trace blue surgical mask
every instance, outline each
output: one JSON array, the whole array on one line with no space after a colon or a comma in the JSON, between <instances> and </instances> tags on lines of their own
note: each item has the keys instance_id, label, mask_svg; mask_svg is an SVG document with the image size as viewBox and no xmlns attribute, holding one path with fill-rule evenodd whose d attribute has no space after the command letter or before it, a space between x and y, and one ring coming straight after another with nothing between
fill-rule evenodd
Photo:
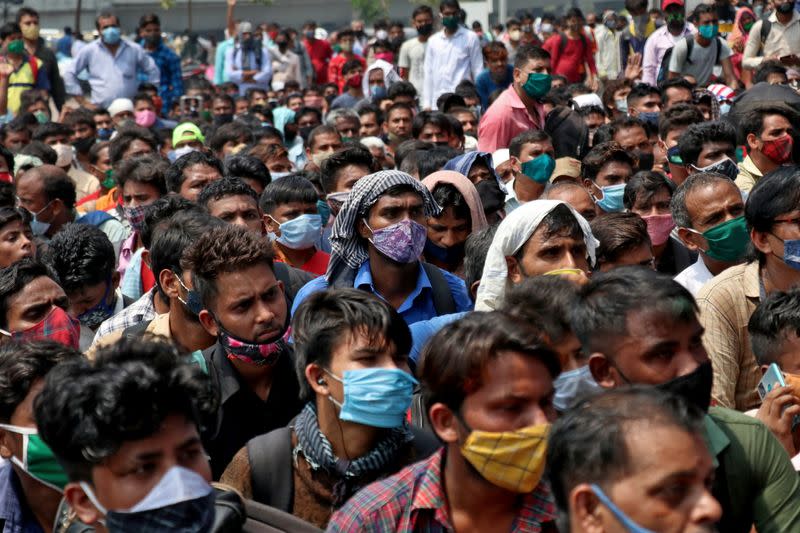
<instances>
[{"instance_id":1,"label":"blue surgical mask","mask_svg":"<svg viewBox=\"0 0 800 533\"><path fill-rule=\"evenodd\" d=\"M293 173L291 172L270 172L270 174L271 180L275 180L280 179L289 175Z\"/></svg>"},{"instance_id":2,"label":"blue surgical mask","mask_svg":"<svg viewBox=\"0 0 800 533\"><path fill-rule=\"evenodd\" d=\"M93 330L97 329L101 323L113 315L116 302L108 303L109 296L112 291L112 285L110 277L107 281L106 290L101 300L92 307L81 314L77 317L81 325Z\"/></svg>"},{"instance_id":3,"label":"blue surgical mask","mask_svg":"<svg viewBox=\"0 0 800 533\"><path fill-rule=\"evenodd\" d=\"M114 132L114 128L99 128L97 131L97 136L99 140L105 141L110 140L111 137Z\"/></svg>"},{"instance_id":4,"label":"blue surgical mask","mask_svg":"<svg viewBox=\"0 0 800 533\"><path fill-rule=\"evenodd\" d=\"M730 112L731 108L731 104L727 103L724 103L719 106L721 116L722 115L726 115Z\"/></svg>"},{"instance_id":5,"label":"blue surgical mask","mask_svg":"<svg viewBox=\"0 0 800 533\"><path fill-rule=\"evenodd\" d=\"M790 240L784 240L783 243L784 247L783 260L786 265L796 270L800 270L800 239L792 239Z\"/></svg>"},{"instance_id":6,"label":"blue surgical mask","mask_svg":"<svg viewBox=\"0 0 800 533\"><path fill-rule=\"evenodd\" d=\"M644 122L650 124L654 126L658 126L660 114L659 112L640 112L637 117Z\"/></svg>"},{"instance_id":7,"label":"blue surgical mask","mask_svg":"<svg viewBox=\"0 0 800 533\"><path fill-rule=\"evenodd\" d=\"M102 32L102 38L103 42L109 45L115 45L119 43L121 39L121 31L119 27L115 26L110 26L105 28Z\"/></svg>"},{"instance_id":8,"label":"blue surgical mask","mask_svg":"<svg viewBox=\"0 0 800 533\"><path fill-rule=\"evenodd\" d=\"M714 24L708 24L704 25L698 26L698 33L704 38L710 40L718 35L718 25Z\"/></svg>"},{"instance_id":9,"label":"blue surgical mask","mask_svg":"<svg viewBox=\"0 0 800 533\"><path fill-rule=\"evenodd\" d=\"M370 95L373 101L376 101L386 97L387 93L386 87L382 86L374 85L376 86L370 86Z\"/></svg>"},{"instance_id":10,"label":"blue surgical mask","mask_svg":"<svg viewBox=\"0 0 800 533\"><path fill-rule=\"evenodd\" d=\"M319 240L322 224L320 214L304 214L280 224L279 226L281 234L275 241L291 249L299 250L311 248Z\"/></svg>"},{"instance_id":11,"label":"blue surgical mask","mask_svg":"<svg viewBox=\"0 0 800 533\"><path fill-rule=\"evenodd\" d=\"M605 212L609 213L614 212L620 212L624 209L623 200L624 191L626 183L608 186L598 188L602 191L603 197L595 202Z\"/></svg>"},{"instance_id":12,"label":"blue surgical mask","mask_svg":"<svg viewBox=\"0 0 800 533\"><path fill-rule=\"evenodd\" d=\"M395 428L404 425L406 413L411 404L412 394L417 381L407 372L394 368L370 368L345 371L342 379L327 371L330 376L343 384L344 398L342 404L329 395L329 400L340 409L339 416L341 420L379 428Z\"/></svg>"},{"instance_id":13,"label":"blue surgical mask","mask_svg":"<svg viewBox=\"0 0 800 533\"><path fill-rule=\"evenodd\" d=\"M561 373L554 381L555 394L553 402L556 409L560 412L564 412L572 406L578 398L584 397L600 391L602 387L596 383L591 373L588 364L579 368Z\"/></svg>"},{"instance_id":14,"label":"blue surgical mask","mask_svg":"<svg viewBox=\"0 0 800 533\"><path fill-rule=\"evenodd\" d=\"M317 200L317 209L323 226L327 224L330 218L331 212L330 206L328 204L325 200Z\"/></svg>"},{"instance_id":15,"label":"blue surgical mask","mask_svg":"<svg viewBox=\"0 0 800 533\"><path fill-rule=\"evenodd\" d=\"M49 207L52 202L53 201L49 202L41 209L38 212L34 213L28 210L31 216L31 220L30 225L33 235L38 236L44 236L50 228L51 223L41 221L37 218L41 213Z\"/></svg>"},{"instance_id":16,"label":"blue surgical mask","mask_svg":"<svg viewBox=\"0 0 800 533\"><path fill-rule=\"evenodd\" d=\"M543 153L533 159L521 164L521 169L523 174L537 183L542 184L546 184L549 180L555 168L555 161L551 155L547 153Z\"/></svg>"},{"instance_id":17,"label":"blue surgical mask","mask_svg":"<svg viewBox=\"0 0 800 533\"><path fill-rule=\"evenodd\" d=\"M204 308L200 294L198 291L186 287L181 278L180 274L173 272L181 287L186 291L187 295L186 300L184 300L178 295L179 300L191 314L198 316L200 312Z\"/></svg>"},{"instance_id":18,"label":"blue surgical mask","mask_svg":"<svg viewBox=\"0 0 800 533\"><path fill-rule=\"evenodd\" d=\"M640 526L634 522L620 509L608 497L597 484L591 484L591 488L602 504L608 508L619 522L631 533L657 533L649 529Z\"/></svg>"},{"instance_id":19,"label":"blue surgical mask","mask_svg":"<svg viewBox=\"0 0 800 533\"><path fill-rule=\"evenodd\" d=\"M436 244L429 239L425 243L424 253L425 257L429 259L432 258L446 265L456 266L463 261L465 253L465 244L464 242L448 247L443 247Z\"/></svg>"}]
</instances>

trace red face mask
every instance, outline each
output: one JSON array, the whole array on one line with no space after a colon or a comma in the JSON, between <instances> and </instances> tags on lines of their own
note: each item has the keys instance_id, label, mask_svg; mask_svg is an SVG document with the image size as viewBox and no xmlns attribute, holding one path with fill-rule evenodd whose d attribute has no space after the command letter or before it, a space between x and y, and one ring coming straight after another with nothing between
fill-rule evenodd
<instances>
[{"instance_id":1,"label":"red face mask","mask_svg":"<svg viewBox=\"0 0 800 533\"><path fill-rule=\"evenodd\" d=\"M11 183L13 182L13 176L8 172L0 172L0 182L4 182Z\"/></svg>"},{"instance_id":2,"label":"red face mask","mask_svg":"<svg viewBox=\"0 0 800 533\"><path fill-rule=\"evenodd\" d=\"M383 60L389 63L393 63L394 55L392 52L379 52L381 53L376 53L374 56L376 60Z\"/></svg>"},{"instance_id":3,"label":"red face mask","mask_svg":"<svg viewBox=\"0 0 800 533\"><path fill-rule=\"evenodd\" d=\"M781 165L789 161L791 157L793 146L793 138L788 134L770 141L763 141L763 145L761 152L768 158L775 163Z\"/></svg>"},{"instance_id":4,"label":"red face mask","mask_svg":"<svg viewBox=\"0 0 800 533\"><path fill-rule=\"evenodd\" d=\"M355 75L348 79L347 83L350 87L357 88L361 86L362 82L362 76L357 76Z\"/></svg>"},{"instance_id":5,"label":"red face mask","mask_svg":"<svg viewBox=\"0 0 800 533\"><path fill-rule=\"evenodd\" d=\"M63 309L55 305L52 310L46 315L42 321L24 330L11 332L12 339L17 341L24 342L35 340L49 340L57 342L77 350L79 348L80 328L78 320L72 317Z\"/></svg>"}]
</instances>

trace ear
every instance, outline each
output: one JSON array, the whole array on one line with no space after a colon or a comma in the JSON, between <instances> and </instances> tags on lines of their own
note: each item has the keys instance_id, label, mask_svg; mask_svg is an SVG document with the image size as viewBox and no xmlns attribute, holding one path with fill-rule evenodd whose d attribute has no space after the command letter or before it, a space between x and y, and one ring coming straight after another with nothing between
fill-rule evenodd
<instances>
[{"instance_id":1,"label":"ear","mask_svg":"<svg viewBox=\"0 0 800 533\"><path fill-rule=\"evenodd\" d=\"M587 533L599 533L604 531L602 513L600 512L602 508L597 497L592 490L589 484L585 483L581 483L572 489L568 497L568 508L572 510L571 513L570 521L574 526Z\"/></svg>"},{"instance_id":2,"label":"ear","mask_svg":"<svg viewBox=\"0 0 800 533\"><path fill-rule=\"evenodd\" d=\"M389 133L388 124L385 120L382 124L382 131L386 134L388 134Z\"/></svg>"},{"instance_id":3,"label":"ear","mask_svg":"<svg viewBox=\"0 0 800 533\"><path fill-rule=\"evenodd\" d=\"M360 218L357 223L357 231L360 236L365 239L369 239L372 235L372 233L365 222L363 218Z\"/></svg>"},{"instance_id":4,"label":"ear","mask_svg":"<svg viewBox=\"0 0 800 533\"><path fill-rule=\"evenodd\" d=\"M10 442L14 437L12 433L6 430L0 429L0 457L7 460L11 458L13 454L13 450Z\"/></svg>"},{"instance_id":5,"label":"ear","mask_svg":"<svg viewBox=\"0 0 800 533\"><path fill-rule=\"evenodd\" d=\"M119 284L121 280L121 276L119 272L120 271L114 270L111 281L112 288L115 290L119 287Z\"/></svg>"},{"instance_id":6,"label":"ear","mask_svg":"<svg viewBox=\"0 0 800 533\"><path fill-rule=\"evenodd\" d=\"M479 288L480 282L480 280L477 280L470 285L469 289L468 289L473 301L477 301L477 292Z\"/></svg>"},{"instance_id":7,"label":"ear","mask_svg":"<svg viewBox=\"0 0 800 533\"><path fill-rule=\"evenodd\" d=\"M761 252L767 255L774 253L773 247L771 242L769 238L769 233L751 230L751 240L756 249ZM782 251L778 255L783 256Z\"/></svg>"},{"instance_id":8,"label":"ear","mask_svg":"<svg viewBox=\"0 0 800 533\"><path fill-rule=\"evenodd\" d=\"M458 434L457 427L459 422L450 408L441 403L436 403L429 408L429 417L433 430L440 439L446 443L458 442Z\"/></svg>"},{"instance_id":9,"label":"ear","mask_svg":"<svg viewBox=\"0 0 800 533\"><path fill-rule=\"evenodd\" d=\"M307 161L309 161L309 162L313 160L311 150L307 147L304 149Z\"/></svg>"},{"instance_id":10,"label":"ear","mask_svg":"<svg viewBox=\"0 0 800 533\"><path fill-rule=\"evenodd\" d=\"M269 214L262 215L262 220L266 229L266 232L270 232L275 234L278 238L281 234L279 227L281 225L275 221Z\"/></svg>"},{"instance_id":11,"label":"ear","mask_svg":"<svg viewBox=\"0 0 800 533\"><path fill-rule=\"evenodd\" d=\"M80 485L76 482L69 482L64 489L64 497L70 506L75 512L79 519L84 523L88 525L95 525L103 516L91 501L86 493Z\"/></svg>"},{"instance_id":12,"label":"ear","mask_svg":"<svg viewBox=\"0 0 800 533\"><path fill-rule=\"evenodd\" d=\"M159 283L167 297L171 299L175 299L180 295L178 287L179 284L176 276L170 269L163 269L159 274Z\"/></svg>"},{"instance_id":13,"label":"ear","mask_svg":"<svg viewBox=\"0 0 800 533\"><path fill-rule=\"evenodd\" d=\"M755 134L751 133L750 133L746 136L746 140L749 150L756 150L757 148L757 138Z\"/></svg>"},{"instance_id":14,"label":"ear","mask_svg":"<svg viewBox=\"0 0 800 533\"><path fill-rule=\"evenodd\" d=\"M305 367L305 377L310 387L316 394L324 396L329 395L328 377L322 368L322 367L315 363L311 363Z\"/></svg>"},{"instance_id":15,"label":"ear","mask_svg":"<svg viewBox=\"0 0 800 533\"><path fill-rule=\"evenodd\" d=\"M148 249L143 249L141 256L142 260L148 267L149 268L151 268L150 259L150 253Z\"/></svg>"},{"instance_id":16,"label":"ear","mask_svg":"<svg viewBox=\"0 0 800 533\"><path fill-rule=\"evenodd\" d=\"M198 317L201 324L206 331L210 335L214 337L218 337L219 331L218 326L211 313L208 309L204 309L199 313Z\"/></svg>"},{"instance_id":17,"label":"ear","mask_svg":"<svg viewBox=\"0 0 800 533\"><path fill-rule=\"evenodd\" d=\"M507 278L512 284L518 284L522 282L524 278L524 276L518 263L517 259L511 256L506 256L505 258L507 266L508 273Z\"/></svg>"},{"instance_id":18,"label":"ear","mask_svg":"<svg viewBox=\"0 0 800 533\"><path fill-rule=\"evenodd\" d=\"M709 247L707 243L703 237L692 232L685 228L678 228L678 236L688 249L692 251L707 251Z\"/></svg>"},{"instance_id":19,"label":"ear","mask_svg":"<svg viewBox=\"0 0 800 533\"><path fill-rule=\"evenodd\" d=\"M597 352L590 355L588 364L592 375L596 382L601 386L605 388L613 388L618 385L618 381L615 376L616 372L615 371L604 354Z\"/></svg>"},{"instance_id":20,"label":"ear","mask_svg":"<svg viewBox=\"0 0 800 533\"><path fill-rule=\"evenodd\" d=\"M769 365L760 365L759 369L761 373L762 377L764 375L769 367Z\"/></svg>"},{"instance_id":21,"label":"ear","mask_svg":"<svg viewBox=\"0 0 800 533\"><path fill-rule=\"evenodd\" d=\"M592 198L594 198L593 182L589 179L588 178L584 178L582 182L584 187L589 193Z\"/></svg>"},{"instance_id":22,"label":"ear","mask_svg":"<svg viewBox=\"0 0 800 533\"><path fill-rule=\"evenodd\" d=\"M660 149L664 152L666 153L668 150L665 141L664 141L659 137L657 141L657 144Z\"/></svg>"}]
</instances>

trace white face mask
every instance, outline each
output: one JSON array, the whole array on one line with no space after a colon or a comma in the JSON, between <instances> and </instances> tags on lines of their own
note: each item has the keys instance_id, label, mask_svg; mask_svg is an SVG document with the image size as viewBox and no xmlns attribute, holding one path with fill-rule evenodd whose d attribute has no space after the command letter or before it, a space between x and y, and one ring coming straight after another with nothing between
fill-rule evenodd
<instances>
[{"instance_id":1,"label":"white face mask","mask_svg":"<svg viewBox=\"0 0 800 533\"><path fill-rule=\"evenodd\" d=\"M51 146L52 149L57 153L57 157L56 166L61 167L66 167L72 164L73 156L73 147L68 144L63 144L59 143Z\"/></svg>"}]
</instances>

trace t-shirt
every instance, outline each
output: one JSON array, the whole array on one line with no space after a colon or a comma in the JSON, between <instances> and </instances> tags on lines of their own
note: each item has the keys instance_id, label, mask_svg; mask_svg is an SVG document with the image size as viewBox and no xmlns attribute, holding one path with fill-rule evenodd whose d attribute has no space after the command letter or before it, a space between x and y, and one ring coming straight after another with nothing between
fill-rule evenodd
<instances>
[{"instance_id":1,"label":"t-shirt","mask_svg":"<svg viewBox=\"0 0 800 533\"><path fill-rule=\"evenodd\" d=\"M694 42L690 59L692 63L686 62L687 50L687 44L686 39L682 39L676 43L672 50L669 66L669 71L692 76L700 86L707 84L711 76L716 63L717 47L721 46L722 48L719 55L720 61L730 57L732 53L728 45L721 38L716 38L709 46L705 47L701 46L697 41Z\"/></svg>"},{"instance_id":2,"label":"t-shirt","mask_svg":"<svg viewBox=\"0 0 800 533\"><path fill-rule=\"evenodd\" d=\"M418 94L422 94L424 86L424 59L427 42L421 42L416 37L406 41L401 45L399 53L398 68L405 68L409 69L409 81L416 89Z\"/></svg>"}]
</instances>

